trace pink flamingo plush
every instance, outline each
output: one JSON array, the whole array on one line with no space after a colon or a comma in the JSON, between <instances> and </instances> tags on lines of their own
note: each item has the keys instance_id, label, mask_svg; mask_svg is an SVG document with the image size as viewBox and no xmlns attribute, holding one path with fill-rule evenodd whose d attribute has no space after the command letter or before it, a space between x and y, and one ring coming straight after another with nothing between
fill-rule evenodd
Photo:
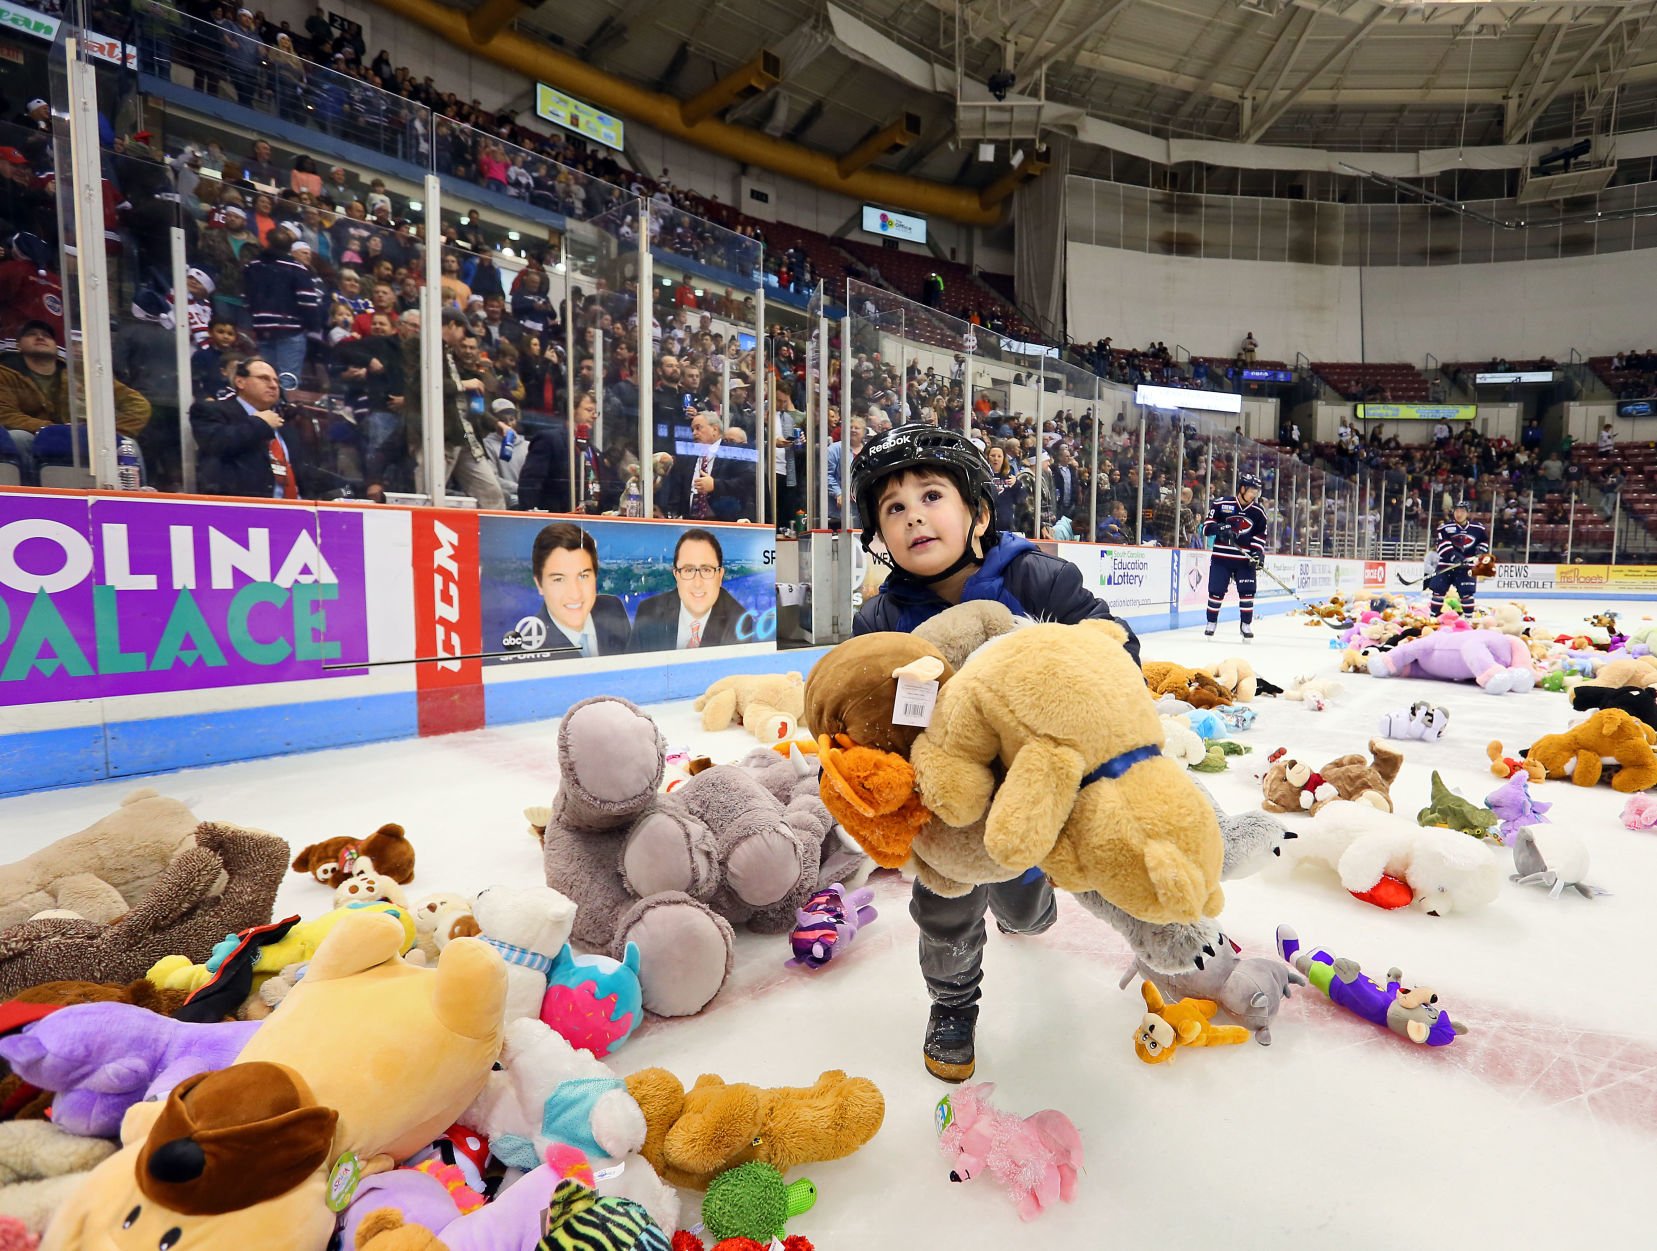
<instances>
[{"instance_id":1,"label":"pink flamingo plush","mask_svg":"<svg viewBox=\"0 0 1657 1251\"><path fill-rule=\"evenodd\" d=\"M1067 1115L1049 1108L1022 1119L993 1107L988 1101L995 1088L993 1083L965 1084L938 1103L937 1114L941 1148L951 1164L951 1181L963 1182L987 1175L999 1180L1016 1204L1021 1220L1033 1220L1056 1201L1072 1202L1078 1171L1084 1164L1080 1135Z\"/></svg>"}]
</instances>

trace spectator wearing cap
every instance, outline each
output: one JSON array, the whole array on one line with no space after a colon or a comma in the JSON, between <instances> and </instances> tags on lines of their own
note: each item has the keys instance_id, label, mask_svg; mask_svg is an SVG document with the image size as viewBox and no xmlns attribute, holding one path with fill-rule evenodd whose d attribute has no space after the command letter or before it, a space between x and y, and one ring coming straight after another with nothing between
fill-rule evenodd
<instances>
[{"instance_id":1,"label":"spectator wearing cap","mask_svg":"<svg viewBox=\"0 0 1657 1251\"><path fill-rule=\"evenodd\" d=\"M350 203L356 196L351 186L349 175L345 168L337 165L330 168L321 192L337 203Z\"/></svg>"},{"instance_id":2,"label":"spectator wearing cap","mask_svg":"<svg viewBox=\"0 0 1657 1251\"><path fill-rule=\"evenodd\" d=\"M186 312L192 347L196 349L206 345L213 312L212 299L216 285L213 278L204 270L198 267L193 267L187 270L187 291Z\"/></svg>"},{"instance_id":3,"label":"spectator wearing cap","mask_svg":"<svg viewBox=\"0 0 1657 1251\"><path fill-rule=\"evenodd\" d=\"M16 124L32 132L51 132L51 112L49 103L40 97L29 101L22 112L14 119Z\"/></svg>"},{"instance_id":4,"label":"spectator wearing cap","mask_svg":"<svg viewBox=\"0 0 1657 1251\"><path fill-rule=\"evenodd\" d=\"M305 364L308 335L322 331L325 312L322 283L298 257L290 255L293 239L287 230L278 226L270 232L268 245L258 258L245 265L243 277L247 306L256 343L279 375L298 377ZM308 260L308 249L300 255Z\"/></svg>"},{"instance_id":5,"label":"spectator wearing cap","mask_svg":"<svg viewBox=\"0 0 1657 1251\"><path fill-rule=\"evenodd\" d=\"M491 403L490 412L496 426L483 440L498 479L508 508L518 509L520 475L524 464L526 448L517 431L519 416L518 406L511 399L498 398Z\"/></svg>"},{"instance_id":6,"label":"spectator wearing cap","mask_svg":"<svg viewBox=\"0 0 1657 1251\"><path fill-rule=\"evenodd\" d=\"M28 321L18 332L15 352L0 356L0 424L10 432L14 444L29 467L36 438L48 427L69 425L70 413L67 367L60 357L56 330L43 320ZM117 380L113 382L117 432L136 438L150 418L151 408L145 397Z\"/></svg>"}]
</instances>

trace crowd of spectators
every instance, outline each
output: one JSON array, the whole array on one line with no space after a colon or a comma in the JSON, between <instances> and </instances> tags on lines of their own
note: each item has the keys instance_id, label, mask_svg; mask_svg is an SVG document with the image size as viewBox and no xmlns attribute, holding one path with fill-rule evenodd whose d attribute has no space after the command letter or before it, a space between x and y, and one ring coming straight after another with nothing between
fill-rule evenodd
<instances>
[{"instance_id":1,"label":"crowd of spectators","mask_svg":"<svg viewBox=\"0 0 1657 1251\"><path fill-rule=\"evenodd\" d=\"M760 356L754 287L809 293L821 276L803 239L769 248L764 227L703 194L624 168L608 152L562 132L541 133L448 92L364 47L359 30L318 10L299 32L247 9L195 2L176 10L144 7L131 30L143 54L184 66L197 86L324 132L354 127L394 137L396 153L536 208L608 223L617 247L573 277L566 302L558 229L527 241L486 224L477 208L444 221L442 258L445 473L485 505L636 513L648 460L658 515L734 519L755 516L762 435L777 448L773 511L781 530L815 509L807 493L811 445L823 431L806 427L807 343L798 317L766 327ZM150 407L146 421L125 415L158 488L180 486L178 387L170 348L174 319L187 319L194 348L189 389L196 402L236 418L234 402L272 373L282 393L267 451L274 493L385 496L421 487L420 344L425 255L419 211L380 179L257 140L238 153L206 140L165 153L145 133L107 141L105 201L121 233L122 313L115 343L118 378ZM1147 430L1144 465L1123 417L1099 432L1096 475L1088 410L1065 409L1037 424L990 391L966 405L968 355L955 351L945 366L882 359L877 335L852 343L851 395L842 397L840 370L829 369L828 437L838 441L842 410L851 413L853 439L908 419L968 426L995 463L1001 523L1031 535L1085 537L1090 514L1099 540L1189 541L1214 482L1229 483L1240 444L1189 433L1181 452L1167 422ZM1314 481L1324 472L1378 474L1386 492L1366 522L1383 531L1426 521L1426 498L1507 482L1514 491L1581 478L1568 446L1552 455L1446 431L1430 448L1347 431L1326 454L1288 438L1282 463L1307 474L1299 516L1282 516L1284 537L1309 524ZM16 339L26 320L40 320L62 348L62 320L26 314L54 302L29 293L56 247L48 121L23 110L0 152L0 296L0 342ZM1247 332L1232 362L1177 362L1165 343L1121 350L1109 338L1071 348L1071 360L1115 382L1240 386L1258 344ZM642 204L659 264L648 299L653 427L640 448L640 296L625 257L636 243ZM185 293L171 291L168 226L185 226L190 269ZM848 252L847 273L886 287L876 256ZM1020 332L989 305L962 305L970 324ZM772 429L757 429L757 388L776 388ZM926 304L949 308L941 275L927 274ZM1618 366L1650 372L1657 357L1627 353ZM1037 517L1034 487L1037 443L1046 447ZM842 518L843 494L830 478L830 522ZM205 456L216 443L192 422Z\"/></svg>"}]
</instances>

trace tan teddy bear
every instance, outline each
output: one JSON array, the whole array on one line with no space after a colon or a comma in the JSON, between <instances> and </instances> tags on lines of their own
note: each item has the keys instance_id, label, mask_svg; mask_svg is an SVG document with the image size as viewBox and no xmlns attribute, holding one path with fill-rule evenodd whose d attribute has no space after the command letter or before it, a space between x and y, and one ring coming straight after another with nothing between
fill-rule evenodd
<instances>
[{"instance_id":1,"label":"tan teddy bear","mask_svg":"<svg viewBox=\"0 0 1657 1251\"><path fill-rule=\"evenodd\" d=\"M983 847L1003 867L1017 871L1039 865L1062 890L1098 892L1131 915L1152 923L1189 922L1218 914L1224 900L1219 884L1224 852L1215 813L1178 763L1163 754L1162 724L1124 644L1128 635L1116 622L1088 620L1075 625L1039 624L1020 629L981 648L941 689L929 724L910 750L919 792L928 809L951 827L966 827L985 815ZM997 785L996 765L1006 771Z\"/></svg>"},{"instance_id":2,"label":"tan teddy bear","mask_svg":"<svg viewBox=\"0 0 1657 1251\"><path fill-rule=\"evenodd\" d=\"M1220 661L1214 666L1199 670L1212 676L1222 688L1231 692L1236 702L1245 703L1252 701L1257 693L1257 674L1248 660L1240 657L1231 657Z\"/></svg>"},{"instance_id":3,"label":"tan teddy bear","mask_svg":"<svg viewBox=\"0 0 1657 1251\"><path fill-rule=\"evenodd\" d=\"M694 708L702 713L702 728L710 733L724 729L735 723L743 725L761 743L781 742L794 736L804 712L804 679L800 672L791 671L785 674L735 675L718 680L695 701Z\"/></svg>"},{"instance_id":4,"label":"tan teddy bear","mask_svg":"<svg viewBox=\"0 0 1657 1251\"><path fill-rule=\"evenodd\" d=\"M1222 685L1211 674L1166 661L1145 661L1143 665L1143 679L1151 693L1157 696L1171 694L1199 709L1209 709L1231 704L1234 700L1231 689Z\"/></svg>"},{"instance_id":5,"label":"tan teddy bear","mask_svg":"<svg viewBox=\"0 0 1657 1251\"><path fill-rule=\"evenodd\" d=\"M1657 661L1650 657L1626 658L1619 657L1608 661L1597 669L1594 678L1583 684L1607 687L1643 687L1657 685Z\"/></svg>"}]
</instances>

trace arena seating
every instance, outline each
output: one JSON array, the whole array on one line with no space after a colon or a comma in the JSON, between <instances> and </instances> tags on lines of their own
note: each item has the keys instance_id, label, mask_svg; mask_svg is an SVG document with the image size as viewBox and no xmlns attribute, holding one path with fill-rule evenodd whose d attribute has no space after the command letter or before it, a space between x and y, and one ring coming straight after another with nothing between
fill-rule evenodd
<instances>
[{"instance_id":1,"label":"arena seating","mask_svg":"<svg viewBox=\"0 0 1657 1251\"><path fill-rule=\"evenodd\" d=\"M1386 395L1380 402L1426 402L1429 398L1429 382L1417 367L1404 363L1312 362L1311 370L1343 398L1353 401L1363 400L1366 391L1377 387Z\"/></svg>"}]
</instances>

